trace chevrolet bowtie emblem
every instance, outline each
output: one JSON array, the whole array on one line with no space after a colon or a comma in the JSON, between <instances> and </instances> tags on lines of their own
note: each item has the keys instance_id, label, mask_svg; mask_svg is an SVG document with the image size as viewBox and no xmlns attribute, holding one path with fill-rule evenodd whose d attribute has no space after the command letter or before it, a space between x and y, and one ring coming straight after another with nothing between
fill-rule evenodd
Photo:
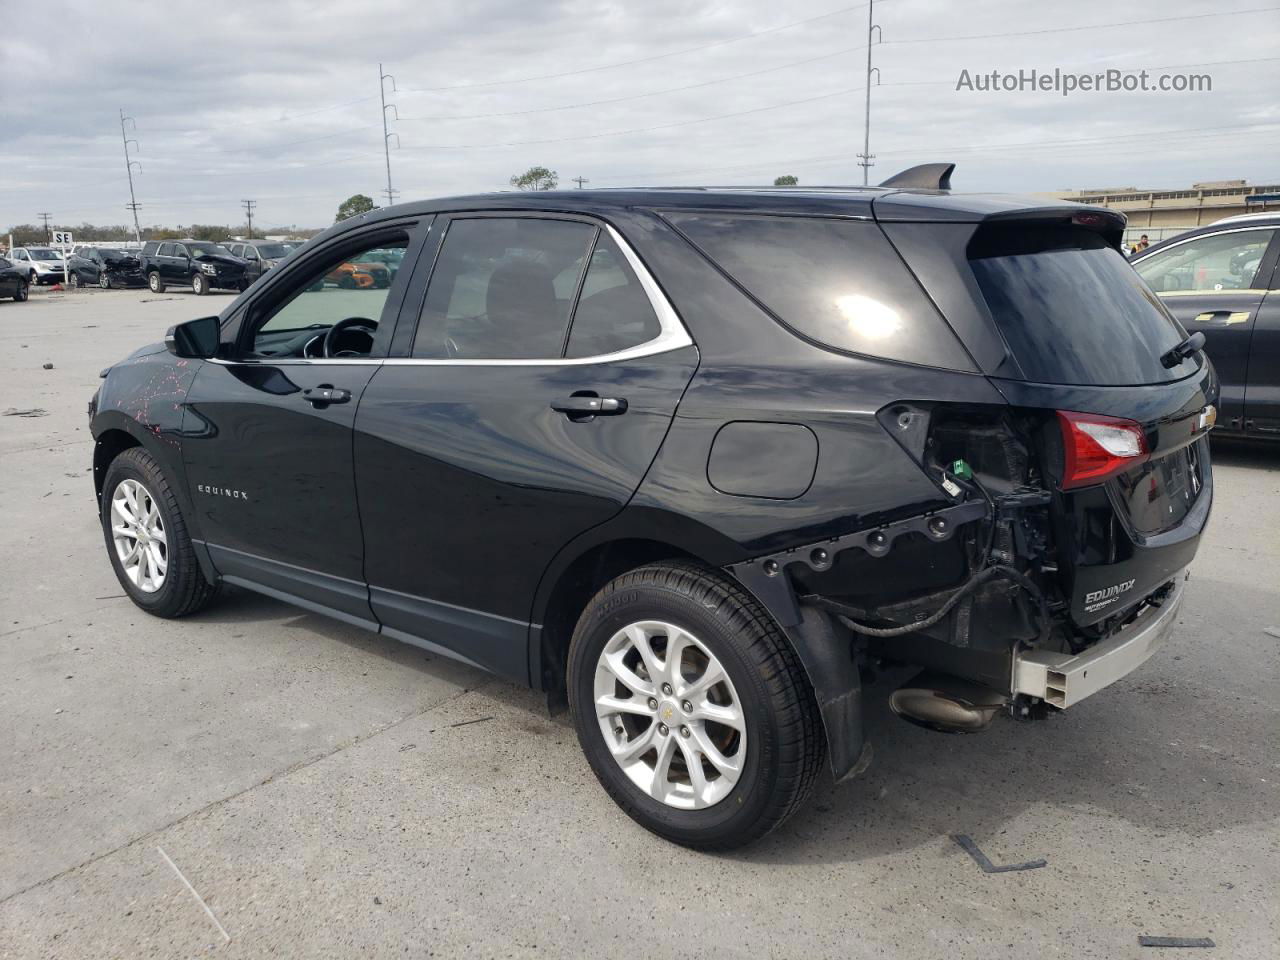
<instances>
[{"instance_id":1,"label":"chevrolet bowtie emblem","mask_svg":"<svg viewBox=\"0 0 1280 960\"><path fill-rule=\"evenodd\" d=\"M1196 431L1202 431L1212 428L1216 422L1217 416L1217 411L1215 406L1211 404L1203 408L1197 417L1196 424Z\"/></svg>"}]
</instances>

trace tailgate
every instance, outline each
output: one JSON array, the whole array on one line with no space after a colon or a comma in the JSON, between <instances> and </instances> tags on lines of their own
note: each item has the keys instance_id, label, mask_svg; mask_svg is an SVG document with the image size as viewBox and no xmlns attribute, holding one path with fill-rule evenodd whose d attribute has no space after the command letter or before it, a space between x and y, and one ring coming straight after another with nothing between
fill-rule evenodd
<instances>
[{"instance_id":1,"label":"tailgate","mask_svg":"<svg viewBox=\"0 0 1280 960\"><path fill-rule=\"evenodd\" d=\"M1176 383L1129 387L1069 387L1016 380L992 380L1013 406L1024 409L1070 411L1136 423L1144 434L1146 453L1135 464L1093 483L1063 489L1062 482L1067 458L1062 430L1046 421L1041 446L1042 467L1053 491L1052 514L1058 551L1058 578L1074 624L1086 628L1131 609L1167 582L1193 559L1213 501L1208 436L1218 392L1217 380L1208 362L1203 360L1199 374Z\"/></svg>"}]
</instances>

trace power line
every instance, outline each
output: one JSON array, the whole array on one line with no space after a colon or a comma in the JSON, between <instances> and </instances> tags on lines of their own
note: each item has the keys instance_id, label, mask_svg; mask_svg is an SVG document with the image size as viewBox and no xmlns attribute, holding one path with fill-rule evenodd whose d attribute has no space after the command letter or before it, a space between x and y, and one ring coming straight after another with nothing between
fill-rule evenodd
<instances>
[{"instance_id":1,"label":"power line","mask_svg":"<svg viewBox=\"0 0 1280 960\"><path fill-rule=\"evenodd\" d=\"M567 137L479 144L431 144L434 149L460 150L559 143L606 138L673 128L738 117L793 106L844 95L862 90L863 86L856 86L813 96L755 108L707 117L631 129Z\"/></svg>"},{"instance_id":2,"label":"power line","mask_svg":"<svg viewBox=\"0 0 1280 960\"><path fill-rule=\"evenodd\" d=\"M51 214L47 212L42 212L37 215L43 224L46 236L46 245L50 244L50 224Z\"/></svg>"},{"instance_id":3,"label":"power line","mask_svg":"<svg viewBox=\"0 0 1280 960\"><path fill-rule=\"evenodd\" d=\"M695 47L634 59L558 73L538 75L529 77L419 88L406 88L403 93L421 93L511 85L553 79L557 79L666 59L716 48L752 39L833 17L865 7L868 3L860 3L823 14Z\"/></svg>"},{"instance_id":4,"label":"power line","mask_svg":"<svg viewBox=\"0 0 1280 960\"><path fill-rule=\"evenodd\" d=\"M894 45L947 42L1029 36L1070 32L1104 29L1119 27L1244 15L1280 10L1280 5L1229 11L1216 11L1212 13L1153 18L1079 26L1064 27L974 35L946 36L927 38L909 38L887 42Z\"/></svg>"},{"instance_id":5,"label":"power line","mask_svg":"<svg viewBox=\"0 0 1280 960\"><path fill-rule=\"evenodd\" d=\"M252 221L253 217L253 211L257 204L257 200L245 199L240 202L245 209L247 220L247 239L253 239Z\"/></svg>"},{"instance_id":6,"label":"power line","mask_svg":"<svg viewBox=\"0 0 1280 960\"><path fill-rule=\"evenodd\" d=\"M590 182L590 180L581 176L578 176L570 179L576 183L579 189L583 189L584 185Z\"/></svg>"}]
</instances>

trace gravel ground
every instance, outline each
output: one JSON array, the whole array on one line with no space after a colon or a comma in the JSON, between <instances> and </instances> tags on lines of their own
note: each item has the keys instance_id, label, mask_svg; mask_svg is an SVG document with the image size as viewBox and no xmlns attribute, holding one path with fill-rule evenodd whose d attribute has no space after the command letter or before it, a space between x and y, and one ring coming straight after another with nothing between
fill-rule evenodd
<instances>
[{"instance_id":1,"label":"gravel ground","mask_svg":"<svg viewBox=\"0 0 1280 960\"><path fill-rule=\"evenodd\" d=\"M61 294L37 290L27 305L0 303L0 719L0 957L522 956L997 957L1139 958L1138 935L1212 937L1218 948L1195 954L1244 960L1280 956L1280 656L1280 448L1215 445L1216 512L1195 564L1178 630L1158 656L1129 678L1051 721L1027 726L999 721L985 736L945 737L901 723L884 706L888 680L869 694L876 760L863 777L838 789L825 782L811 805L761 844L731 856L697 855L649 836L618 811L595 782L565 721L548 718L540 697L422 651L238 590L203 614L177 623L148 618L124 599L105 558L93 500L85 406L101 368L180 321L225 307L227 297L116 291ZM1045 869L985 875L950 836L968 833L997 864L1046 858Z\"/></svg>"}]
</instances>

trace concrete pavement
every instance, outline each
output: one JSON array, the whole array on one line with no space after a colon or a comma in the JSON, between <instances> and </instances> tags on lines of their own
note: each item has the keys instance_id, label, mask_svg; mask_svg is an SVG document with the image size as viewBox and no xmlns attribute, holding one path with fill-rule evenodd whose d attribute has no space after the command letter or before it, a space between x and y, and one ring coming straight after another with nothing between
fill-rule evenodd
<instances>
[{"instance_id":1,"label":"concrete pavement","mask_svg":"<svg viewBox=\"0 0 1280 960\"><path fill-rule=\"evenodd\" d=\"M917 729L891 717L883 703L894 677L869 694L875 761L864 777L838 789L824 782L814 802L764 842L728 857L694 854L651 837L619 812L595 782L566 721L549 719L539 697L447 660L239 590L202 614L176 623L149 618L124 599L107 563L94 507L85 406L102 368L180 321L222 308L228 297L124 292L38 293L26 304L0 303L0 414L1 507L0 513L0 957L387 956L1099 957L1139 958L1138 935L1212 936L1218 957L1274 958L1280 941L1280 655L1280 541L1280 448L1216 445L1216 512L1195 564L1178 631L1152 662L1119 684L1044 724L997 723L985 736L947 737ZM1045 857L1048 867L1023 873L983 874L949 836L968 833L997 864ZM178 875L180 871L231 938L228 943Z\"/></svg>"}]
</instances>

